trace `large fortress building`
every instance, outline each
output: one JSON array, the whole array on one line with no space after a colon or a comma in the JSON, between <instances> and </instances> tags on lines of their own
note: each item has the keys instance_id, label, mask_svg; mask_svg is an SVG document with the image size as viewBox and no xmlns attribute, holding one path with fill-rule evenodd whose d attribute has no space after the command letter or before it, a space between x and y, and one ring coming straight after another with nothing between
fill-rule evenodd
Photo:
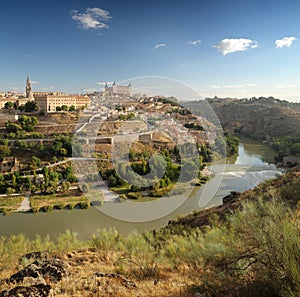
<instances>
[{"instance_id":1,"label":"large fortress building","mask_svg":"<svg viewBox=\"0 0 300 297\"><path fill-rule=\"evenodd\" d=\"M124 86L118 85L114 82L111 86L108 86L106 83L104 93L108 95L131 95L132 89L132 87L130 83L128 86Z\"/></svg>"}]
</instances>

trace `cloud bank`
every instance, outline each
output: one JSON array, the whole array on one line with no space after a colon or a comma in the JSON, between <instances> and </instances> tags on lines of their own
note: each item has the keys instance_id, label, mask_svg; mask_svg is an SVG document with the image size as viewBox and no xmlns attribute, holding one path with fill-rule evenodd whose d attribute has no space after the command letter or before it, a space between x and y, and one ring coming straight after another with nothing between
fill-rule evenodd
<instances>
[{"instance_id":1,"label":"cloud bank","mask_svg":"<svg viewBox=\"0 0 300 297\"><path fill-rule=\"evenodd\" d=\"M275 42L276 48L290 47L292 44L296 39L295 37L284 37L284 38L276 40Z\"/></svg>"},{"instance_id":2,"label":"cloud bank","mask_svg":"<svg viewBox=\"0 0 300 297\"><path fill-rule=\"evenodd\" d=\"M225 55L239 51L245 51L251 48L255 48L258 46L257 42L250 39L242 38L238 38L240 39L224 39L222 40L217 44L212 47L215 48L225 56Z\"/></svg>"},{"instance_id":3,"label":"cloud bank","mask_svg":"<svg viewBox=\"0 0 300 297\"><path fill-rule=\"evenodd\" d=\"M79 28L86 30L97 30L106 28L110 28L109 27L107 23L111 17L108 11L102 9L97 7L93 7L95 8L87 8L87 10L83 13L80 12L76 10L71 11L71 18L77 22Z\"/></svg>"}]
</instances>

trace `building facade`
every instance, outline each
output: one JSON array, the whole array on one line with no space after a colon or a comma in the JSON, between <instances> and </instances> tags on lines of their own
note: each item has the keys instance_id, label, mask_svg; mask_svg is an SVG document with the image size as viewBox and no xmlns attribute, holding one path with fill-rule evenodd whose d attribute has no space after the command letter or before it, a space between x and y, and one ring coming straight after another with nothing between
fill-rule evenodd
<instances>
[{"instance_id":1,"label":"building facade","mask_svg":"<svg viewBox=\"0 0 300 297\"><path fill-rule=\"evenodd\" d=\"M131 95L132 89L132 87L130 83L128 86L124 86L118 85L114 82L110 87L106 84L105 87L105 94L116 95Z\"/></svg>"},{"instance_id":2,"label":"building facade","mask_svg":"<svg viewBox=\"0 0 300 297\"><path fill-rule=\"evenodd\" d=\"M73 95L58 93L44 93L46 94L39 93L41 94L37 93L34 96L35 102L38 108L38 110L42 110L46 112L56 112L58 107L62 107L64 105L69 107L74 106L76 110L77 109L82 108L89 107L91 101L89 97L88 96L78 95Z\"/></svg>"}]
</instances>

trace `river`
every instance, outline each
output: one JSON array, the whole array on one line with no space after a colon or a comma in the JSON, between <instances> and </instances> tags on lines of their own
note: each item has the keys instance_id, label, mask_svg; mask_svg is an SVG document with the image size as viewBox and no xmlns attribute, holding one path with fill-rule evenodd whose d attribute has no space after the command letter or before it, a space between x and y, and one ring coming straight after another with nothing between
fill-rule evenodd
<instances>
[{"instance_id":1,"label":"river","mask_svg":"<svg viewBox=\"0 0 300 297\"><path fill-rule=\"evenodd\" d=\"M92 207L87 210L58 210L47 213L40 213L36 214L26 213L16 213L4 216L0 216L0 234L6 236L13 234L22 233L30 238L34 238L37 233L45 237L48 233L53 240L61 233L68 229L77 233L79 238L84 239L88 239L101 228L116 228L120 233L125 234L133 230L141 232L158 228L167 224L169 220L175 217L200 208L221 204L222 198L230 193L230 191L243 191L255 187L258 183L267 179L274 177L281 172L272 163L274 153L268 146L246 139L239 145L239 155L231 164L221 165L213 165L209 168L215 176L204 186L194 188L189 198L178 197L173 206L170 206L170 198L164 198L153 201L145 202L106 203L98 208Z\"/></svg>"}]
</instances>

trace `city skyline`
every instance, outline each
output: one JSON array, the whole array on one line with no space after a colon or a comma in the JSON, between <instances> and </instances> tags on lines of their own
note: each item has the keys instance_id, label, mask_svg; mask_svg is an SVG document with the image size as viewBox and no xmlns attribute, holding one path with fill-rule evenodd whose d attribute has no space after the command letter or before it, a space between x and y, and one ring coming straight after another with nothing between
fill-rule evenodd
<instances>
[{"instance_id":1,"label":"city skyline","mask_svg":"<svg viewBox=\"0 0 300 297\"><path fill-rule=\"evenodd\" d=\"M78 93L102 90L106 82L129 80L136 77L152 76L165 77L180 81L192 87L202 97L235 97L272 96L276 98L300 102L300 60L299 56L300 44L300 4L296 1L288 1L284 3L280 1L219 1L215 3L194 0L184 1L142 1L130 0L125 2L104 0L100 1L67 0L62 3L46 1L29 0L25 2L16 0L1 3L0 21L2 45L0 51L1 58L0 91L24 91L25 76L30 75L33 91L62 91L66 93Z\"/></svg>"}]
</instances>

